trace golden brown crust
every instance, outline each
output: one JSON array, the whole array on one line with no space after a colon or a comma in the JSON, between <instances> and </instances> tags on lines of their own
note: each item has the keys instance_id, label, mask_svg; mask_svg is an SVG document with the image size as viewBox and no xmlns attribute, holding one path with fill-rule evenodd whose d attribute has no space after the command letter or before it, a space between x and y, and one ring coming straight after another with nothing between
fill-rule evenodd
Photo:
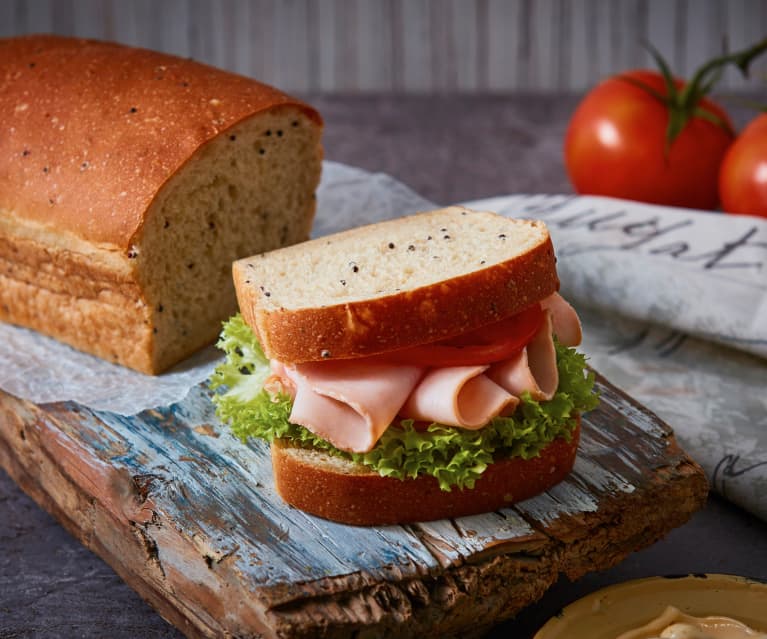
<instances>
[{"instance_id":1,"label":"golden brown crust","mask_svg":"<svg viewBox=\"0 0 767 639\"><path fill-rule=\"evenodd\" d=\"M0 207L98 244L105 244L127 252L142 227L146 213L162 186L208 141L255 113L285 105L299 107L320 124L320 115L309 106L267 85L187 59L112 43L47 35L35 35L0 40L0 117L9 135L0 136Z\"/></svg>"},{"instance_id":2,"label":"golden brown crust","mask_svg":"<svg viewBox=\"0 0 767 639\"><path fill-rule=\"evenodd\" d=\"M383 525L448 518L493 511L534 496L559 483L573 469L580 433L580 421L569 443L559 437L541 451L540 456L525 460L518 458L502 459L489 466L472 489L442 491L435 478L428 476L405 480L383 477L374 472L344 473L327 464L313 463L284 440L275 440L271 446L273 470L277 491L286 502L302 510L324 518L355 525Z\"/></svg>"},{"instance_id":3,"label":"golden brown crust","mask_svg":"<svg viewBox=\"0 0 767 639\"><path fill-rule=\"evenodd\" d=\"M504 262L429 286L362 301L313 308L267 310L260 307L260 290L247 284L247 272L235 266L234 277L240 310L246 322L254 328L268 356L284 362L302 362L333 358L340 359L371 355L451 337L499 320L518 312L558 290L559 284L553 247L549 237L529 252Z\"/></svg>"}]
</instances>

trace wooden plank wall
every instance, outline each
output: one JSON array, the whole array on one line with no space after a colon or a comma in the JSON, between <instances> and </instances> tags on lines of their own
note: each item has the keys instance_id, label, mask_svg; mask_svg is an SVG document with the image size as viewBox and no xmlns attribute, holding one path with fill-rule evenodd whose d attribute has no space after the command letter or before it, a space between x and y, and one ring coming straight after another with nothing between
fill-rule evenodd
<instances>
[{"instance_id":1,"label":"wooden plank wall","mask_svg":"<svg viewBox=\"0 0 767 639\"><path fill-rule=\"evenodd\" d=\"M705 59L719 52L725 37L733 51L767 36L767 0L0 0L0 37L31 32L49 32L110 39L187 56L254 77L295 92L370 92L581 91L612 72L651 63L642 41L651 41L667 58L678 73L688 74ZM750 85L732 71L725 76L722 88L733 90L767 87L767 63L760 61Z\"/></svg>"}]
</instances>

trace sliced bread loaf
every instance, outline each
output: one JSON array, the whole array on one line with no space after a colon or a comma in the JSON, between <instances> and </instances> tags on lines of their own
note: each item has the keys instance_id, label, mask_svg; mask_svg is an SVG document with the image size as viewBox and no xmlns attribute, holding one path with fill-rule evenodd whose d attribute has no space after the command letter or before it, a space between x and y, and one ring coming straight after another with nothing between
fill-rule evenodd
<instances>
[{"instance_id":1,"label":"sliced bread loaf","mask_svg":"<svg viewBox=\"0 0 767 639\"><path fill-rule=\"evenodd\" d=\"M235 262L233 272L240 309L247 323L254 329L267 355L288 363L370 355L450 337L512 315L559 289L555 258L548 231L542 222L506 218L493 213L451 207L354 229Z\"/></svg>"},{"instance_id":2,"label":"sliced bread loaf","mask_svg":"<svg viewBox=\"0 0 767 639\"><path fill-rule=\"evenodd\" d=\"M235 259L309 238L322 157L320 115L308 105L253 80L184 59L115 44L54 36L30 36L0 40L0 115L7 135L0 135L0 320L36 329L83 350L143 372L158 373L217 337L221 321L237 310L230 265Z\"/></svg>"}]
</instances>

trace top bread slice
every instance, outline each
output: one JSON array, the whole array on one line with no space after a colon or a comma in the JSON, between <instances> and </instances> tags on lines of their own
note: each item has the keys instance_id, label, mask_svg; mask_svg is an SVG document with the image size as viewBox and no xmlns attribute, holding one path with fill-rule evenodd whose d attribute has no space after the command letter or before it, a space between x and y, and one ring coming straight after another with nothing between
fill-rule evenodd
<instances>
[{"instance_id":1,"label":"top bread slice","mask_svg":"<svg viewBox=\"0 0 767 639\"><path fill-rule=\"evenodd\" d=\"M542 222L511 219L492 213L451 207L358 228L241 260L233 264L233 278L242 317L254 330L267 356L288 363L350 358L381 353L448 338L510 316L559 290L554 253L548 230Z\"/></svg>"},{"instance_id":2,"label":"top bread slice","mask_svg":"<svg viewBox=\"0 0 767 639\"><path fill-rule=\"evenodd\" d=\"M88 352L146 373L158 373L216 338L221 321L237 310L230 267L235 259L308 239L313 218L322 157L320 115L308 105L264 84L185 59L110 43L53 36L30 36L0 40L0 226L0 320L36 329Z\"/></svg>"}]
</instances>

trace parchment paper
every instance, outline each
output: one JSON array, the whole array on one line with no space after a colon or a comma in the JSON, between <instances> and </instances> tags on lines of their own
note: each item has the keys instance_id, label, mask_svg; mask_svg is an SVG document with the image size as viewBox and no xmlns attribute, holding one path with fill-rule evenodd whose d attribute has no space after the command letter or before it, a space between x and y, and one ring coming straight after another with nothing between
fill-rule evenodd
<instances>
[{"instance_id":1,"label":"parchment paper","mask_svg":"<svg viewBox=\"0 0 767 639\"><path fill-rule=\"evenodd\" d=\"M683 446L705 469L716 491L767 521L767 236L767 221L593 197L514 195L467 203L473 208L492 210L517 217L541 218L548 224L554 241L563 293L577 308L584 323L584 346L592 366L665 419L675 430ZM182 400L191 387L206 379L220 356L214 347L207 348L162 376L148 377L86 355L30 331L0 323L0 389L37 403L72 400L95 409L127 414ZM314 236L427 209L436 206L390 177L326 161L319 193Z\"/></svg>"}]
</instances>

